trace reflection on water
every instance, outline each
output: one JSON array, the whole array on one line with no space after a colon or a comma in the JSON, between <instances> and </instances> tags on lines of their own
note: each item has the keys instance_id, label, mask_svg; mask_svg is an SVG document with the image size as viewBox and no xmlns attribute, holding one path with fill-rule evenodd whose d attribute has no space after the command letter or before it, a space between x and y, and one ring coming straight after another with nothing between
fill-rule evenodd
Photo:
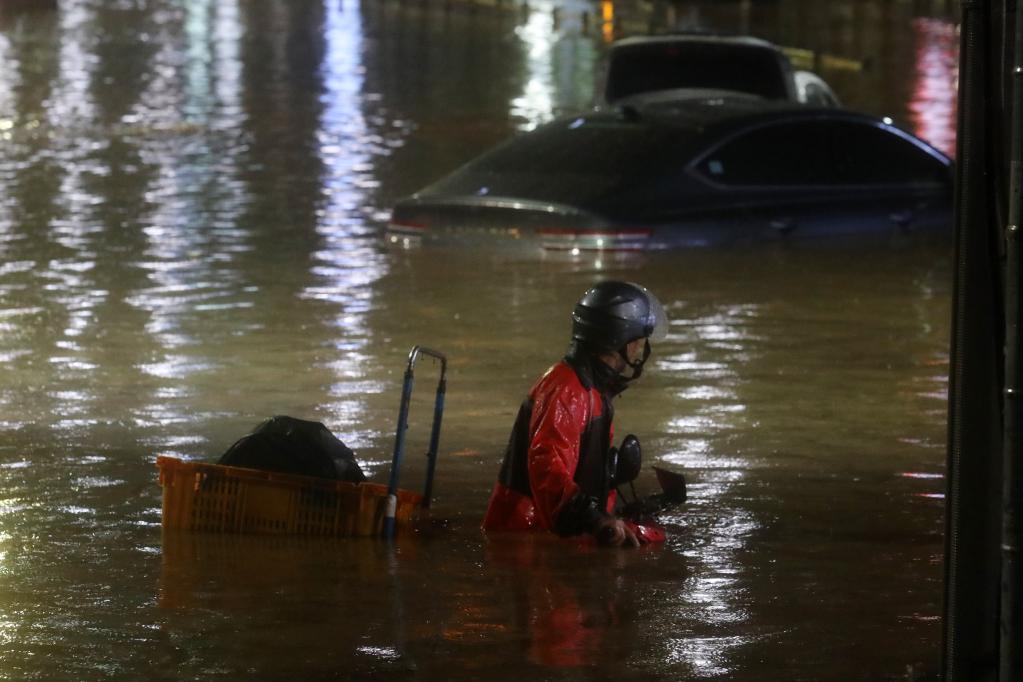
<instances>
[{"instance_id":1,"label":"reflection on water","mask_svg":"<svg viewBox=\"0 0 1023 682\"><path fill-rule=\"evenodd\" d=\"M321 361L323 369L334 374L329 393L331 400L325 407L332 423L343 425L345 438L352 447L359 448L368 441L368 435L354 430L368 423L364 395L384 392L383 383L366 379L365 366L370 357L365 350L372 337L365 314L375 308L373 282L387 273L388 264L375 247L375 231L363 212L368 192L379 184L373 177L373 157L390 153L388 145L372 133L366 123L362 108L372 111L378 105L373 98L363 104L364 83L360 58L363 47L362 29L355 3L338 0L327 4L324 26L325 47L320 73L323 79L322 112L316 135L318 155L324 169L316 225L322 243L313 256L315 263L311 270L317 281L300 295L330 303L337 311L330 327L335 339L328 359Z\"/></svg>"},{"instance_id":2,"label":"reflection on water","mask_svg":"<svg viewBox=\"0 0 1023 682\"><path fill-rule=\"evenodd\" d=\"M521 40L526 54L527 78L522 94L510 102L510 113L523 120L523 130L530 130L551 119L554 111L552 98L553 90L551 81L552 53L556 36L554 32L553 17L549 7L544 11L531 11L525 25L516 28L516 34Z\"/></svg>"},{"instance_id":3,"label":"reflection on water","mask_svg":"<svg viewBox=\"0 0 1023 682\"><path fill-rule=\"evenodd\" d=\"M958 83L958 32L956 26L950 22L932 18L918 18L912 24L917 43L917 59L915 85L912 100L909 104L910 118L913 124L913 132L950 156L955 156L956 94Z\"/></svg>"},{"instance_id":4,"label":"reflection on water","mask_svg":"<svg viewBox=\"0 0 1023 682\"><path fill-rule=\"evenodd\" d=\"M338 0L111 3L69 0L56 11L0 13L0 423L0 678L138 678L158 669L176 677L380 675L413 679L548 678L575 667L622 679L829 679L837 659L853 662L861 679L898 678L908 666L936 667L939 634L941 503L947 363L948 247L907 241L857 249L776 245L757 253L706 251L588 257L498 249L391 249L380 234L392 202L508 135L592 103L607 35L643 29L671 12L655 3L531 3L529 7ZM617 432L640 434L648 461L686 471L691 501L668 519L669 543L635 552L599 550L543 537L483 538L477 528L515 412L531 381L564 352L570 305L601 276L642 281L664 301L674 322L647 375L616 402ZM351 445L376 480L386 475L407 352L417 342L449 354L449 384L432 525L399 544L161 535L156 453L212 460L259 421L275 413L320 420ZM887 13L860 4L789 2L736 6L697 2L686 16L724 32L746 25L787 45L827 50L849 58L883 57L883 69L825 73L845 100L904 121L940 147L948 144L954 74L952 30L944 17L914 16L903 2ZM412 402L405 481L422 481L433 395L421 389ZM912 49L883 47L909 30L919 37ZM609 20L598 30L581 19L602 11ZM655 483L644 473L636 487L648 493Z\"/></svg>"},{"instance_id":5,"label":"reflection on water","mask_svg":"<svg viewBox=\"0 0 1023 682\"><path fill-rule=\"evenodd\" d=\"M431 677L437 675L472 678L484 671L498 675L509 654L523 657L528 670L592 667L625 672L622 663L642 619L666 617L643 606L632 584L648 579L656 587L669 570L674 577L685 577L677 560L664 566L666 557L651 548L618 554L605 563L607 553L591 545L567 544L545 536L476 537L469 543L405 541L392 546L367 540L309 542L294 538L229 537L170 533L163 536L159 596L160 608L170 615L160 627L189 643L195 634L173 631L176 615L200 610L212 621L212 629L229 628L232 620L250 623L251 629L236 636L249 645L262 639L265 628L273 628L279 614L266 608L265 595L276 594L283 604L307 614L308 624L292 634L315 642L326 637L336 643L305 663L312 676L339 669L351 673L414 671ZM284 655L263 671L285 672L293 657ZM278 641L261 643L280 654L295 643ZM427 568L443 565L446 579L458 582L455 588L443 587L443 577ZM246 652L226 652L228 669ZM669 614L693 610L662 604ZM452 666L452 653L458 656L459 668ZM472 650L470 658L456 652Z\"/></svg>"}]
</instances>

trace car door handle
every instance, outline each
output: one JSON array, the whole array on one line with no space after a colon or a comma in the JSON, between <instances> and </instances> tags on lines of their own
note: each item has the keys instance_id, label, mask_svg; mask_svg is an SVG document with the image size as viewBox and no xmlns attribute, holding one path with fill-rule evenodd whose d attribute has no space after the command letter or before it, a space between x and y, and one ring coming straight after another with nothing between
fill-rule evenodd
<instances>
[{"instance_id":1,"label":"car door handle","mask_svg":"<svg viewBox=\"0 0 1023 682\"><path fill-rule=\"evenodd\" d=\"M779 233L786 234L794 230L796 226L796 223L794 219L790 217L786 217L782 218L778 218L770 220L769 223L770 228Z\"/></svg>"},{"instance_id":2,"label":"car door handle","mask_svg":"<svg viewBox=\"0 0 1023 682\"><path fill-rule=\"evenodd\" d=\"M890 213L889 216L890 221L899 227L904 228L908 227L912 221L914 214L912 210L904 210Z\"/></svg>"}]
</instances>

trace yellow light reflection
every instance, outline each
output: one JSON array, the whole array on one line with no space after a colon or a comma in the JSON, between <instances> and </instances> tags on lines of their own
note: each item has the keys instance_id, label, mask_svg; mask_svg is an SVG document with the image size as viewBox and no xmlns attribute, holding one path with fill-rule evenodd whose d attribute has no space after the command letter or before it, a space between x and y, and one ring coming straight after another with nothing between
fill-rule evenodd
<instances>
[{"instance_id":1,"label":"yellow light reflection","mask_svg":"<svg viewBox=\"0 0 1023 682\"><path fill-rule=\"evenodd\" d=\"M615 14L614 3L610 0L602 0L601 5L602 27L602 36L604 41L608 43L613 42L615 38L615 28L614 24L615 18Z\"/></svg>"}]
</instances>

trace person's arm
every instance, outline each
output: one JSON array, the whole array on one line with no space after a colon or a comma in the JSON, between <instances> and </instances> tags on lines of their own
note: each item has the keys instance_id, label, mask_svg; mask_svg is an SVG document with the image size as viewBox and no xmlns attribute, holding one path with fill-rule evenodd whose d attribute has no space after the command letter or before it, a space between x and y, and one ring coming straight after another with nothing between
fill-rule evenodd
<instances>
[{"instance_id":1,"label":"person's arm","mask_svg":"<svg viewBox=\"0 0 1023 682\"><path fill-rule=\"evenodd\" d=\"M534 504L543 526L562 536L570 536L588 533L596 534L605 522L613 519L594 497L585 495L574 481L583 431L589 419L590 399L588 391L571 383L542 387L536 396L530 430L533 435L529 447L529 475Z\"/></svg>"},{"instance_id":2,"label":"person's arm","mask_svg":"<svg viewBox=\"0 0 1023 682\"><path fill-rule=\"evenodd\" d=\"M591 533L601 544L638 546L640 541L628 525L602 508L597 498L584 494L574 480L583 432L590 417L590 397L588 391L580 386L553 383L548 386L541 386L534 396L534 406L530 424L531 437L528 453L528 470L535 511L543 526L563 537Z\"/></svg>"},{"instance_id":3,"label":"person's arm","mask_svg":"<svg viewBox=\"0 0 1023 682\"><path fill-rule=\"evenodd\" d=\"M528 467L530 486L537 515L543 526L561 535L572 535L590 531L597 521L595 505L589 505L574 480L575 470L578 462L581 438L588 416L588 395L570 384L555 384L540 387L536 395L530 426L531 437L528 450Z\"/></svg>"}]
</instances>

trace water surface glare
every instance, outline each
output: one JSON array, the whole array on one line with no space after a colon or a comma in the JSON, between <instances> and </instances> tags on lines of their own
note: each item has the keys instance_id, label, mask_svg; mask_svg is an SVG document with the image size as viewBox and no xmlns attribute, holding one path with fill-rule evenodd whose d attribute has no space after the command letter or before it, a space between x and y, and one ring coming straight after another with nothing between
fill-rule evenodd
<instances>
[{"instance_id":1,"label":"water surface glare","mask_svg":"<svg viewBox=\"0 0 1023 682\"><path fill-rule=\"evenodd\" d=\"M639 2L401 3L394 0L145 0L134 2L68 0L49 10L0 6L0 541L0 679L264 678L882 680L932 674L939 669L950 246L905 236L871 244L811 244L622 255L551 255L532 248L403 248L383 238L391 203L509 135L592 103L608 37L668 24L754 32L785 45L820 50L819 67L845 102L898 121L947 151L954 142L955 30L946 17L915 14L908 3L809 2L652 4ZM601 277L640 281L658 294L673 322L642 380L617 400L616 433L640 435L647 461L686 472L690 501L667 518L669 542L637 551L604 550L545 537L486 538L477 530L514 415L531 382L565 350L571 305ZM211 461L262 419L278 413L322 421L355 450L374 481L387 479L406 354L415 343L441 349L451 360L432 523L398 542L163 533L156 455ZM426 359L419 365L402 485L417 489L424 475L436 366ZM655 479L646 469L635 487L652 493Z\"/></svg>"}]
</instances>

